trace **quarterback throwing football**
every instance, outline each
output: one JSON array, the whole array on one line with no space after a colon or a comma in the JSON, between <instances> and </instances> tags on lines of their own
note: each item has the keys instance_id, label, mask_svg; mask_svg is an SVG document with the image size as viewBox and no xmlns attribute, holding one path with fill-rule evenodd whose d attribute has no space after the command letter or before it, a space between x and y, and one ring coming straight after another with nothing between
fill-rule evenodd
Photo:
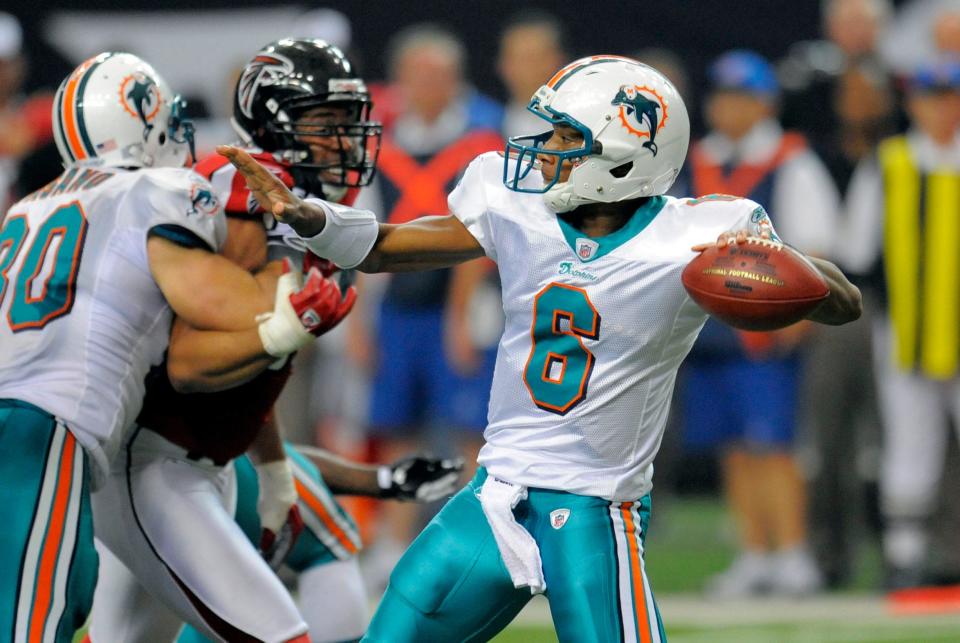
<instances>
[{"instance_id":1,"label":"quarterback throwing football","mask_svg":"<svg viewBox=\"0 0 960 643\"><path fill-rule=\"evenodd\" d=\"M378 224L372 213L312 199L298 199L239 149L220 148L243 173L260 202L296 230L313 252L343 266L371 272L434 269L486 255L499 265L506 325L499 345L485 437L476 478L444 507L399 561L365 641L487 640L507 625L536 592L546 593L560 641L663 641L664 632L644 568L643 549L649 518L654 456L659 448L677 370L707 318L681 286L680 273L694 255L693 246L718 239L724 244L773 232L765 212L756 202L731 197L680 199L663 196L675 179L687 151L690 122L677 90L657 71L634 60L615 56L593 56L576 61L557 72L533 97L528 108L552 128L543 134L509 139L506 155L484 154L474 160L449 198L451 216L422 218L402 225ZM832 292L809 319L839 325L859 317L860 294L831 263L811 258Z\"/></svg>"}]
</instances>

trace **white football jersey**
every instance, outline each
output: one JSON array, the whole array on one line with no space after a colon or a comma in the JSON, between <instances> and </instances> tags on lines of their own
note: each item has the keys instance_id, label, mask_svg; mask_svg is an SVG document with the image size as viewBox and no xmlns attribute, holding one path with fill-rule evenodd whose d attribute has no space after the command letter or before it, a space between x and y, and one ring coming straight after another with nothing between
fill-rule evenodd
<instances>
[{"instance_id":1,"label":"white football jersey","mask_svg":"<svg viewBox=\"0 0 960 643\"><path fill-rule=\"evenodd\" d=\"M172 313L149 269L146 242L151 231L179 242L219 250L226 237L226 225L222 210L207 181L190 170L169 168L131 170L74 167L48 186L11 206L0 230L0 397L27 401L62 419L102 470L115 451L123 429L132 424L142 402L145 376L150 366L160 363L169 339Z\"/></svg>"},{"instance_id":2,"label":"white football jersey","mask_svg":"<svg viewBox=\"0 0 960 643\"><path fill-rule=\"evenodd\" d=\"M499 265L506 325L499 345L483 447L478 460L493 475L518 484L624 501L638 499L650 490L654 456L659 449L678 368L708 317L688 296L681 283L681 271L696 254L689 249L695 244L715 241L722 232L743 229L755 234L770 223L764 209L753 201L719 195L696 199L653 197L623 228L603 238L588 238L547 209L541 194L515 192L503 187L503 157L491 152L475 159L449 198L449 207ZM543 179L532 171L523 185L534 187Z\"/></svg>"}]
</instances>

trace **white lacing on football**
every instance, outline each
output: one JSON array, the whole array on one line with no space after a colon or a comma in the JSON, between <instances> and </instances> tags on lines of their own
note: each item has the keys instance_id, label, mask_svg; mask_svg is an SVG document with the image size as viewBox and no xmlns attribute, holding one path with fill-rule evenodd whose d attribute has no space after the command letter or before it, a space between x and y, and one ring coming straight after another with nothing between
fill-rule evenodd
<instances>
[{"instance_id":1,"label":"white lacing on football","mask_svg":"<svg viewBox=\"0 0 960 643\"><path fill-rule=\"evenodd\" d=\"M747 238L747 243L752 244L761 245L779 251L781 251L784 247L782 243L771 239L766 239L758 237L751 237L753 236Z\"/></svg>"}]
</instances>

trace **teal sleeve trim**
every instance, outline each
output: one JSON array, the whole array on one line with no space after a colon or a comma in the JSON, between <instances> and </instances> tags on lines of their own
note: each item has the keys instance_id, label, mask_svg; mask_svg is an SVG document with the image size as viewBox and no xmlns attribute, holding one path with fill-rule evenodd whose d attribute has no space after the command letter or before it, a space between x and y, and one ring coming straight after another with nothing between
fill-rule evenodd
<instances>
[{"instance_id":1,"label":"teal sleeve trim","mask_svg":"<svg viewBox=\"0 0 960 643\"><path fill-rule=\"evenodd\" d=\"M158 236L184 247L205 249L213 252L214 248L191 230L175 224L160 224L151 228L148 233L148 237Z\"/></svg>"}]
</instances>

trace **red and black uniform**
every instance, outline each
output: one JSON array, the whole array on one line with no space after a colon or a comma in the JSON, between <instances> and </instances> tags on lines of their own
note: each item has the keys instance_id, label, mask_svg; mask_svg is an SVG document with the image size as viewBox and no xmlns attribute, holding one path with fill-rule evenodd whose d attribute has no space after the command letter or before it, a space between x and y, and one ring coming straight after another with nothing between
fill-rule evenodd
<instances>
[{"instance_id":1,"label":"red and black uniform","mask_svg":"<svg viewBox=\"0 0 960 643\"><path fill-rule=\"evenodd\" d=\"M182 394L174 390L163 365L153 370L148 378L146 396L137 423L156 432L187 451L191 459L210 458L214 463L222 465L246 452L257 433L266 421L291 372L289 363L279 370L266 370L246 384L216 393ZM195 170L210 181L228 217L264 222L268 229L269 259L292 252L302 255L303 251L284 241L296 237L287 225L276 223L259 205L249 190L242 176L224 156L212 155L197 163ZM294 189L293 179L286 167L278 162L268 153L258 152L252 154L255 159L275 173L289 189ZM352 203L359 189L351 188L342 201Z\"/></svg>"}]
</instances>

